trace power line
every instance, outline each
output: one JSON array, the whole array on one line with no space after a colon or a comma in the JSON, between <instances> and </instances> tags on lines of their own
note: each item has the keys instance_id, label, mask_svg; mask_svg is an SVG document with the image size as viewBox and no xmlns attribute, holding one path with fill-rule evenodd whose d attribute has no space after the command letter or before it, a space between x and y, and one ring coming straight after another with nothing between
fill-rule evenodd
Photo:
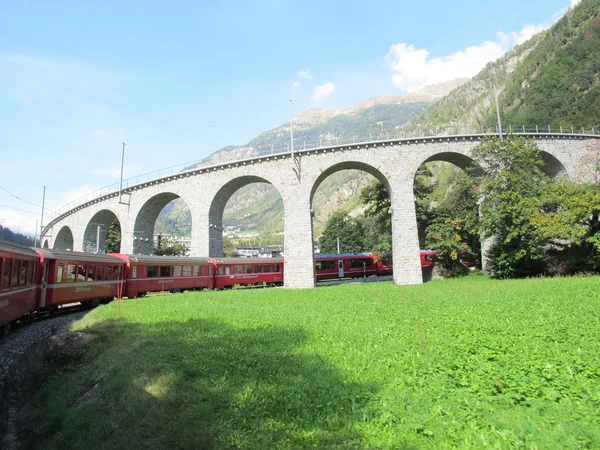
<instances>
[{"instance_id":1,"label":"power line","mask_svg":"<svg viewBox=\"0 0 600 450\"><path fill-rule=\"evenodd\" d=\"M0 189L4 190L6 192L11 196L19 200L20 201L24 202L37 207L41 209L41 205L39 205L21 198L9 191L5 188L1 186L0 185ZM53 212L55 211L49 210Z\"/></svg>"},{"instance_id":2,"label":"power line","mask_svg":"<svg viewBox=\"0 0 600 450\"><path fill-rule=\"evenodd\" d=\"M36 215L38 214L37 212L33 212L25 210L18 208L13 207L5 205L0 205L0 207L5 208L6 208L23 212Z\"/></svg>"}]
</instances>

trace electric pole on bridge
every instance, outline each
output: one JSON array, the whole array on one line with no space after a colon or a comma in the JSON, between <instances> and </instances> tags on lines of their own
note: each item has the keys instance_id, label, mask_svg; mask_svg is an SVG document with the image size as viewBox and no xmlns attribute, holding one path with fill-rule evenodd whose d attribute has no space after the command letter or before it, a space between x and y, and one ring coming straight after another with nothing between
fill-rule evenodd
<instances>
[{"instance_id":1,"label":"electric pole on bridge","mask_svg":"<svg viewBox=\"0 0 600 450\"><path fill-rule=\"evenodd\" d=\"M124 163L124 159L125 147L126 145L123 141L122 146L122 157L121 170L120 181L119 198L119 202L121 205L122 201L122 189L123 175Z\"/></svg>"}]
</instances>

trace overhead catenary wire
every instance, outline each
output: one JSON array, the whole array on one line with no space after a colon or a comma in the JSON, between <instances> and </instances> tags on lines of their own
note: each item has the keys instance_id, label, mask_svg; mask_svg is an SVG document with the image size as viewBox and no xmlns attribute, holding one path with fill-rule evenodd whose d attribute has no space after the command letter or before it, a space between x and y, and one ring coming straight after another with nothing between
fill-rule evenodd
<instances>
[{"instance_id":1,"label":"overhead catenary wire","mask_svg":"<svg viewBox=\"0 0 600 450\"><path fill-rule=\"evenodd\" d=\"M41 208L42 206L37 204L21 198L9 191L5 188L1 186L0 185L0 189L1 189L7 193L10 196L18 200L29 204L36 207ZM54 211L47 208L45 209L47 209L53 212L55 212Z\"/></svg>"}]
</instances>

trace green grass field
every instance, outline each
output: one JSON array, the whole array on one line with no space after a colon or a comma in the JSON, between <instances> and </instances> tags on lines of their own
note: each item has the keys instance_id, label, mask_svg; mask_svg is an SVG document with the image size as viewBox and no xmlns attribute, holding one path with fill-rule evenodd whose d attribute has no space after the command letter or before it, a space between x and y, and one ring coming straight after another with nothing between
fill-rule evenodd
<instances>
[{"instance_id":1,"label":"green grass field","mask_svg":"<svg viewBox=\"0 0 600 450\"><path fill-rule=\"evenodd\" d=\"M36 428L31 444L41 448L122 449L205 448L363 448L367 449L426 448L532 448L547 449L600 448L600 277L496 281L474 276L457 280L437 281L420 286L397 287L391 283L348 285L301 291L274 289L201 292L122 301L122 318L117 320L117 302L98 308L75 325L74 329L99 336L85 356L52 376L34 400ZM77 399L97 385L91 401L79 405Z\"/></svg>"}]
</instances>

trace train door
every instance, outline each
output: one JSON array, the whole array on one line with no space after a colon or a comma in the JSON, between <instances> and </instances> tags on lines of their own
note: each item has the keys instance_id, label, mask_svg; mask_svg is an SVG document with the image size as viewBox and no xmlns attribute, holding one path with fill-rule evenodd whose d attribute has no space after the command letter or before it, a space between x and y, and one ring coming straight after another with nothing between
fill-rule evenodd
<instances>
[{"instance_id":1,"label":"train door","mask_svg":"<svg viewBox=\"0 0 600 450\"><path fill-rule=\"evenodd\" d=\"M338 260L338 273L340 278L344 277L344 271L343 260Z\"/></svg>"},{"instance_id":2,"label":"train door","mask_svg":"<svg viewBox=\"0 0 600 450\"><path fill-rule=\"evenodd\" d=\"M40 307L43 308L46 306L47 282L48 284L49 271L50 263L47 259L44 263L40 289Z\"/></svg>"}]
</instances>

